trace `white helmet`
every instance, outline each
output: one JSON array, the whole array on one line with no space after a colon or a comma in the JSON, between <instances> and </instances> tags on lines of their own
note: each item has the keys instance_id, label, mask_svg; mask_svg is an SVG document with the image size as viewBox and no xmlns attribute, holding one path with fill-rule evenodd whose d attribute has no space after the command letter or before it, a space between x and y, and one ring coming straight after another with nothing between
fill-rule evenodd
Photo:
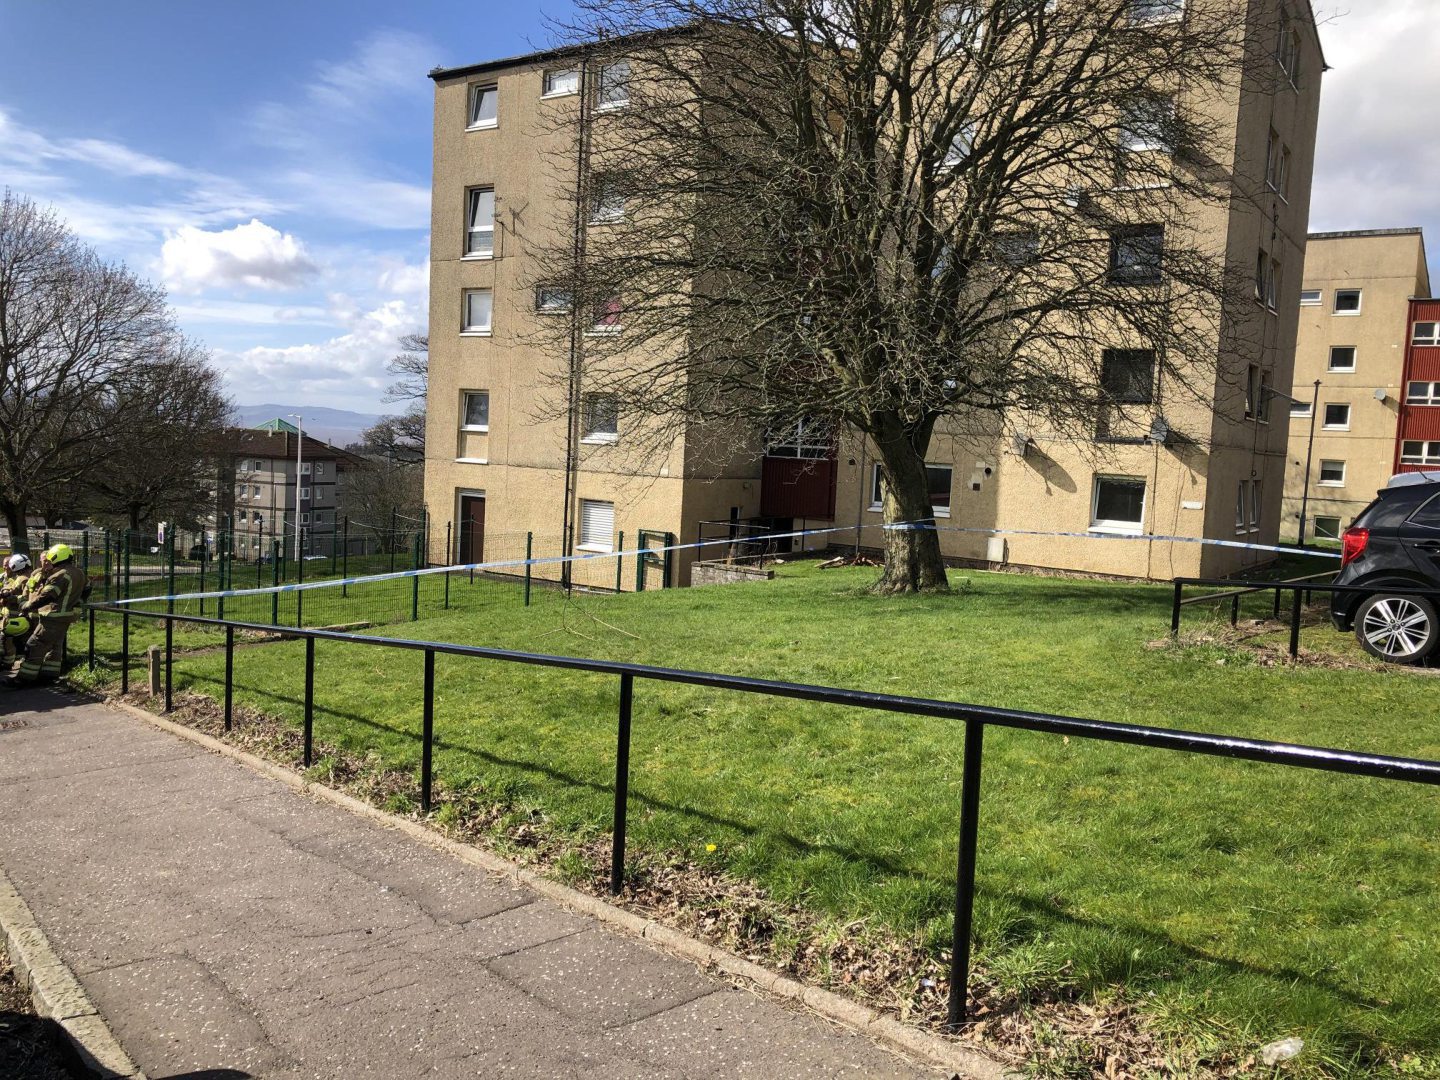
<instances>
[{"instance_id":1,"label":"white helmet","mask_svg":"<svg viewBox=\"0 0 1440 1080\"><path fill-rule=\"evenodd\" d=\"M28 556L23 553L17 553L11 555L6 561L5 566L13 573L22 573L31 569L31 562Z\"/></svg>"}]
</instances>

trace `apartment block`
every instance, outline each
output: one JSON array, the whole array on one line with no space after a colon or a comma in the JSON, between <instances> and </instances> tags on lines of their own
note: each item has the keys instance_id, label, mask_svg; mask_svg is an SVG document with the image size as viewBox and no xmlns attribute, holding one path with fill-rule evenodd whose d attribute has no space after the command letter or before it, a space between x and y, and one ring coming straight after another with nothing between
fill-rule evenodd
<instances>
[{"instance_id":1,"label":"apartment block","mask_svg":"<svg viewBox=\"0 0 1440 1080\"><path fill-rule=\"evenodd\" d=\"M1281 533L1289 539L1298 536L1302 509L1306 514L1306 539L1337 538L1400 467L1400 424L1407 405L1407 367L1418 354L1418 370L1427 371L1424 346L1412 348L1412 327L1421 299L1431 294L1423 235L1419 227L1319 233L1309 235L1299 310L1300 318L1290 412L1290 437ZM1428 401L1414 386L1409 401ZM1417 417L1430 415L1417 403Z\"/></svg>"},{"instance_id":2,"label":"apartment block","mask_svg":"<svg viewBox=\"0 0 1440 1080\"><path fill-rule=\"evenodd\" d=\"M1394 472L1433 472L1440 476L1440 300L1426 299L1411 300L1403 377L1404 397L1400 404Z\"/></svg>"},{"instance_id":3,"label":"apartment block","mask_svg":"<svg viewBox=\"0 0 1440 1080\"><path fill-rule=\"evenodd\" d=\"M692 430L663 452L637 452L636 421L581 386L567 405L555 395L567 359L538 343L537 324L569 313L568 297L538 281L529 253L555 236L601 228L623 208L598 197L576 206L573 125L581 122L582 87L595 108L625 108L624 79L574 48L433 71L435 90L426 497L432 520L431 562L513 558L527 533L549 553L572 541L582 554L632 546L640 530L693 541L708 521L747 523L770 529L851 528L866 548L879 545L880 489L873 448L855 434L797 429L731 440L718 455L713 439ZM1184 542L1203 538L1273 544L1279 539L1289 431L1286 392L1292 383L1323 57L1308 4L1255 0L1247 6L1246 61L1223 92L1196 103L1224 130L1225 166L1234 176L1230 200L1199 209L1186 224L1222 251L1232 276L1255 283L1230 311L1217 312L1202 346L1216 357L1200 401L1165 387L1154 352L1122 338L1094 341L1095 354L1143 423L1100 423L1084 437L1007 422L1003 429L959 418L936 434L929 457L931 499L945 557L955 563L1032 566L1145 578L1231 573L1270 559L1265 552ZM623 333L619 310L597 312L585 334ZM688 584L692 554L678 559L673 584ZM440 524L451 522L449 550Z\"/></svg>"}]
</instances>

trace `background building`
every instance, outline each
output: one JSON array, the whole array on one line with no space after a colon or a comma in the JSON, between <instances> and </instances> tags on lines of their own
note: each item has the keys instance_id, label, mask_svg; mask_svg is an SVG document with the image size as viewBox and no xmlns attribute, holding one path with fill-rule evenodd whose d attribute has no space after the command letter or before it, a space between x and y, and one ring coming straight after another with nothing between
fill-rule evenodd
<instances>
[{"instance_id":1,"label":"background building","mask_svg":"<svg viewBox=\"0 0 1440 1080\"><path fill-rule=\"evenodd\" d=\"M828 432L738 433L726 440L694 429L661 453L641 450L635 427L603 396L561 390L570 359L538 344L537 321L571 316L568 296L538 280L527 253L553 237L605 228L613 208L603 196L577 206L573 132L595 79L582 50L569 49L431 72L436 85L425 498L432 517L431 562L514 558L532 533L540 555L560 553L570 536L577 551L602 553L648 529L691 541L708 521L739 521L779 528L858 526L865 546L878 546L880 517L874 454L858 439ZM1229 205L1200 208L1185 226L1216 238L1234 277L1254 281L1253 294L1216 320L1228 333L1212 342L1217 367L1199 401L1158 385L1158 367L1120 342L1095 342L1139 389L1129 404L1149 410L1149 423L1098 426L1090 440L1040 430L1002 435L956 422L935 438L929 474L944 554L951 560L1019 564L1141 577L1229 573L1270 558L1263 553L1164 541L1115 542L1109 538L1155 534L1274 543L1279 537L1287 436L1286 411L1272 404L1291 383L1323 57L1308 8L1293 10L1277 52L1277 4L1252 3L1247 62L1223 96L1197 104L1215 114L1226 131L1235 184ZM576 320L572 351L590 334L621 332L618 310ZM989 529L1073 534L1065 538L986 535ZM688 582L690 554L678 564L678 584ZM596 99L595 107L624 107L624 100ZM615 584L610 566L593 584ZM439 524L449 518L449 550Z\"/></svg>"},{"instance_id":2,"label":"background building","mask_svg":"<svg viewBox=\"0 0 1440 1080\"><path fill-rule=\"evenodd\" d=\"M1298 535L1302 505L1308 510L1306 538L1336 538L1398 468L1398 436L1407 361L1415 351L1408 346L1414 298L1431 295L1422 231L1418 228L1311 233L1306 255L1290 412L1290 434L1282 530L1287 539ZM1439 429L1428 437L1440 440ZM1440 369L1429 378L1440 379Z\"/></svg>"}]
</instances>

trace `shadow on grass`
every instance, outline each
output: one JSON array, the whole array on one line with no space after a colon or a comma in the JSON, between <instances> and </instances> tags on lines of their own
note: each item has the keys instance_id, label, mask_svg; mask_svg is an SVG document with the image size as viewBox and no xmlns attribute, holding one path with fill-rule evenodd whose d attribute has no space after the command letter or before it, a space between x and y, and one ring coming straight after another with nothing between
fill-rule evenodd
<instances>
[{"instance_id":1,"label":"shadow on grass","mask_svg":"<svg viewBox=\"0 0 1440 1080\"><path fill-rule=\"evenodd\" d=\"M1053 904L1022 894L1005 894L1027 915L1027 923L1018 928L1042 937L1045 928L1060 925L1132 935L1162 949L1161 959L1149 968L1148 975L1161 975L1175 959L1211 965L1233 975L1259 976L1288 986L1307 985L1354 1006L1381 1012L1390 1003L1294 968L1253 965L1183 943L1164 933L1135 923L1082 918L1057 909ZM634 787L633 778L629 793L632 803L727 829L749 837L761 836L778 842L796 857L824 853L865 865L878 874L924 884L936 895L947 896L954 880L908 867L878 854L836 844L808 841L771 826L759 825L664 800ZM539 761L505 757L479 747L435 736L434 747L453 752L476 762L517 771L613 797L614 787L560 770ZM418 732L355 714L315 706L316 715L349 722L407 740L419 748L422 739ZM1083 982L1094 987L1134 977L1134 968L1110 968L1081 974ZM303 708L303 699L236 682L235 687ZM223 687L223 680L190 674L190 683ZM932 918L950 913L948 903L926 912ZM1370 1049L1368 1040L1359 1048Z\"/></svg>"}]
</instances>

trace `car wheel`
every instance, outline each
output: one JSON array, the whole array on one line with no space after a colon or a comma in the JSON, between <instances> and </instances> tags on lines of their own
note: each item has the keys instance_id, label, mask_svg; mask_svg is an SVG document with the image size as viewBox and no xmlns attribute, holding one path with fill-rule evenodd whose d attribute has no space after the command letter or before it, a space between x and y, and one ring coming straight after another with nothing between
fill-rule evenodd
<instances>
[{"instance_id":1,"label":"car wheel","mask_svg":"<svg viewBox=\"0 0 1440 1080\"><path fill-rule=\"evenodd\" d=\"M1367 652L1383 660L1399 663L1410 663L1425 659L1440 643L1440 616L1434 603L1425 597L1384 595L1368 596L1357 608L1354 625L1357 640Z\"/></svg>"}]
</instances>

